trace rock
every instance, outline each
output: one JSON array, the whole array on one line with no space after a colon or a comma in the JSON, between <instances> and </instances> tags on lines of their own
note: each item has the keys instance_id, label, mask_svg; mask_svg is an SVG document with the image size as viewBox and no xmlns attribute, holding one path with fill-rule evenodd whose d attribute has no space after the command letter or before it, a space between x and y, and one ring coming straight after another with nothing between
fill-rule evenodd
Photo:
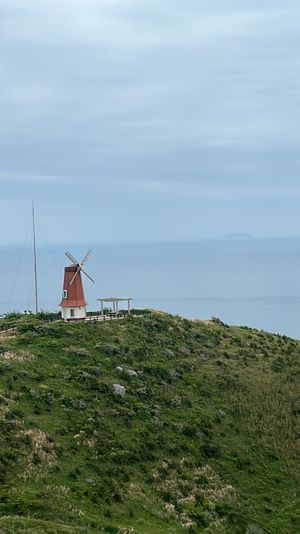
<instances>
[{"instance_id":1,"label":"rock","mask_svg":"<svg viewBox=\"0 0 300 534\"><path fill-rule=\"evenodd\" d=\"M126 388L123 386L119 384L113 384L114 393L119 396L124 397L126 393Z\"/></svg>"},{"instance_id":2,"label":"rock","mask_svg":"<svg viewBox=\"0 0 300 534\"><path fill-rule=\"evenodd\" d=\"M132 376L138 376L138 373L136 371L129 369L126 371L127 375Z\"/></svg>"},{"instance_id":3,"label":"rock","mask_svg":"<svg viewBox=\"0 0 300 534\"><path fill-rule=\"evenodd\" d=\"M124 369L123 367L119 366L117 366L116 369L119 372L124 372L129 376L138 376L138 373L135 371L131 369Z\"/></svg>"}]
</instances>

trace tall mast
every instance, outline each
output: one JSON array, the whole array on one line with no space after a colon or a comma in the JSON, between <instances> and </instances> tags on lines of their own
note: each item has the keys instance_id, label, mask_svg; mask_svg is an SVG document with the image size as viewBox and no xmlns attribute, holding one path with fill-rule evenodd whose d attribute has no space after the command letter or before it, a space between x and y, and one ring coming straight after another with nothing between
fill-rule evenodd
<instances>
[{"instance_id":1,"label":"tall mast","mask_svg":"<svg viewBox=\"0 0 300 534\"><path fill-rule=\"evenodd\" d=\"M38 314L38 291L37 270L37 265L36 244L36 240L35 219L35 213L34 204L32 201L32 218L33 238L33 249L34 269L34 278L35 298L35 313Z\"/></svg>"}]
</instances>

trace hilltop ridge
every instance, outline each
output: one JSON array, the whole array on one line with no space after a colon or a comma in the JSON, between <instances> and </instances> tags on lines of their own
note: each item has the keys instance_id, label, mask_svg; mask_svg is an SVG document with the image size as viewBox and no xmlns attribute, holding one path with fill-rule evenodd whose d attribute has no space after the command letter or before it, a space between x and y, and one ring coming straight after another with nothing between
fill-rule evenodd
<instances>
[{"instance_id":1,"label":"hilltop ridge","mask_svg":"<svg viewBox=\"0 0 300 534\"><path fill-rule=\"evenodd\" d=\"M229 327L218 320L200 322L151 311L145 311L120 321L108 321L94 324L53 322L47 323L33 316L9 317L2 324L17 329L0 335L0 528L4 534L27 532L40 533L105 532L113 534L150 534L214 532L256 534L278 532L296 533L300 531L299 453L300 421L300 341L243 327Z\"/></svg>"}]
</instances>

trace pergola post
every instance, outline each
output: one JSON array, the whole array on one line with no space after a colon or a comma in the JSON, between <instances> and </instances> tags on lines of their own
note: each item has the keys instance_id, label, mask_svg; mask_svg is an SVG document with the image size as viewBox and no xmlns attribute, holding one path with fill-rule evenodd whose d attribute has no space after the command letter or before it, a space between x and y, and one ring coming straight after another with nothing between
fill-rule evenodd
<instances>
[{"instance_id":1,"label":"pergola post","mask_svg":"<svg viewBox=\"0 0 300 534\"><path fill-rule=\"evenodd\" d=\"M128 304L128 314L130 314L131 310L131 302L132 298L124 297L108 297L106 298L102 297L98 299L97 300L101 302L100 314L103 319L108 318L113 319L114 317L116 318L123 317L124 313L120 314L119 305L120 302L127 302ZM104 305L105 303L109 303L109 305L113 307L111 308L110 306L110 311L112 308L112 310L108 315L108 317L105 316L104 311Z\"/></svg>"}]
</instances>

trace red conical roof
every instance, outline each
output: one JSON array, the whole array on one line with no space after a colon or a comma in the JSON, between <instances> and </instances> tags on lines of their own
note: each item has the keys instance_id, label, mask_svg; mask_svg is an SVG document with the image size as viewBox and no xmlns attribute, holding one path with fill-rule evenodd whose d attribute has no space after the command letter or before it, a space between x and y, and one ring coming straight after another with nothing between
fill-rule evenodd
<instances>
[{"instance_id":1,"label":"red conical roof","mask_svg":"<svg viewBox=\"0 0 300 534\"><path fill-rule=\"evenodd\" d=\"M70 286L70 284L77 270L77 265L73 265L71 266L65 267L64 273L63 296L62 301L61 299L60 307L64 308L69 307L67 308L83 307L87 305L84 296L83 286L82 281L81 274L80 270Z\"/></svg>"}]
</instances>

